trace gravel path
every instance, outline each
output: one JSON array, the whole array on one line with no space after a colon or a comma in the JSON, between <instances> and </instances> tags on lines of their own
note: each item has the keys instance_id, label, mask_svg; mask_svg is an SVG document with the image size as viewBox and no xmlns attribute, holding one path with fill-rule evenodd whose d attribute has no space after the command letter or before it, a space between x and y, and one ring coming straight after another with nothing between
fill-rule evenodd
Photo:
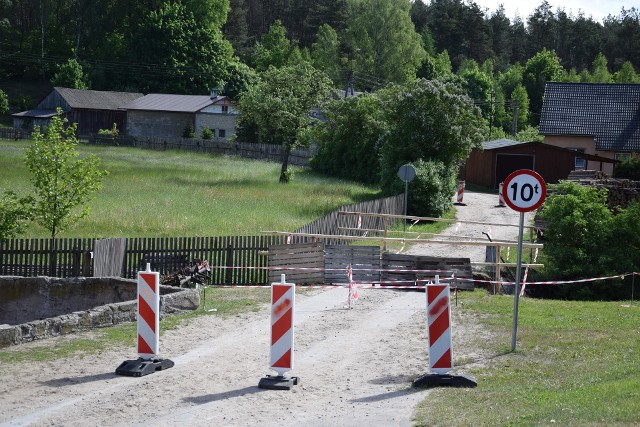
<instances>
[{"instance_id":1,"label":"gravel path","mask_svg":"<svg viewBox=\"0 0 640 427\"><path fill-rule=\"evenodd\" d=\"M116 376L113 371L122 361L136 358L133 336L131 347L114 348L96 355L44 362L19 363L1 366L0 398L0 426L145 426L281 426L285 425L326 426L410 426L413 409L432 391L410 387L412 380L428 371L424 293L376 289L360 289L360 298L353 309L346 309L347 289L313 290L296 296L295 327L295 369L288 374L300 377L299 384L289 391L262 390L256 387L260 379L268 373L269 331L269 312L266 306L256 312L224 319L215 315L198 317L179 329L167 331L161 338L161 356L175 361L175 367L140 378ZM483 366L490 356L477 350L488 337L479 324L461 305L452 306L455 373L461 374L474 367ZM466 192L464 206L457 207L459 218L517 224L518 215L507 208L495 208L497 196ZM412 247L410 253L446 256L471 256L472 260L484 259L484 248L452 247L425 244ZM480 238L488 226L453 224L447 232ZM71 338L67 336L24 345L28 348L52 345ZM492 236L514 239L518 229L511 227L505 231L493 229Z\"/></svg>"},{"instance_id":2,"label":"gravel path","mask_svg":"<svg viewBox=\"0 0 640 427\"><path fill-rule=\"evenodd\" d=\"M467 238L477 240L489 240L484 233L488 233L493 240L503 240L516 241L519 233L519 213L507 207L498 207L498 195L492 194L480 193L465 191L463 202L464 206L456 206L456 219L462 221L472 221L496 224L508 224L512 226L490 226L485 224L455 223L442 233L453 237L457 240L463 240ZM453 245L426 243L424 244L416 244L404 252L408 254L447 257L468 257L474 262L485 262L486 246ZM532 223L534 212L525 213L525 225ZM525 234L525 241L529 235ZM446 240L441 238L437 240Z\"/></svg>"}]
</instances>

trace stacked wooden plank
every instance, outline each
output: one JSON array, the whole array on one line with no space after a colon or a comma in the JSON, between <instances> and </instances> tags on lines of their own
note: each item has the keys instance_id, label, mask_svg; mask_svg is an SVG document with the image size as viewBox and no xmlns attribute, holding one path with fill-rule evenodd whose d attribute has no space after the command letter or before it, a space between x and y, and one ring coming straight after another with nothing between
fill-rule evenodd
<instances>
[{"instance_id":1,"label":"stacked wooden plank","mask_svg":"<svg viewBox=\"0 0 640 427\"><path fill-rule=\"evenodd\" d=\"M399 254L384 253L382 256L381 269L381 283L385 285L391 285L395 283L399 285L409 285L419 281L422 287L427 280L433 280L437 274L442 278L449 278L453 276L456 278L473 278L471 263L469 258L451 258L407 255ZM450 285L462 289L474 290L474 286L473 282L458 280L450 280Z\"/></svg>"},{"instance_id":2,"label":"stacked wooden plank","mask_svg":"<svg viewBox=\"0 0 640 427\"><path fill-rule=\"evenodd\" d=\"M323 283L324 277L324 244L320 242L286 245L273 245L269 247L269 280L271 283L280 282L281 274L285 274L287 283L306 284L310 284Z\"/></svg>"},{"instance_id":3,"label":"stacked wooden plank","mask_svg":"<svg viewBox=\"0 0 640 427\"><path fill-rule=\"evenodd\" d=\"M640 201L640 181L635 181L627 179L622 179L612 178L599 171L574 171L569 175L569 179L582 185L600 188L606 188L608 192L607 204L611 209L617 206L626 207L631 201L636 200Z\"/></svg>"},{"instance_id":4,"label":"stacked wooden plank","mask_svg":"<svg viewBox=\"0 0 640 427\"><path fill-rule=\"evenodd\" d=\"M353 271L352 275L353 281L359 284L366 283L379 283L380 279L380 246L375 246L328 245L325 246L325 283L348 283L347 268L350 265Z\"/></svg>"}]
</instances>

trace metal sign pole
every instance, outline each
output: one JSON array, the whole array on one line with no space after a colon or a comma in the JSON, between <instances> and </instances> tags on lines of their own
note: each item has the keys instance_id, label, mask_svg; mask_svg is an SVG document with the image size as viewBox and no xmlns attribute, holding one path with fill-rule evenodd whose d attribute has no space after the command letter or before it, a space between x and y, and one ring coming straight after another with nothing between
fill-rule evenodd
<instances>
[{"instance_id":1,"label":"metal sign pole","mask_svg":"<svg viewBox=\"0 0 640 427\"><path fill-rule=\"evenodd\" d=\"M519 233L517 255L516 282L514 288L514 305L513 326L511 350L512 352L515 351L516 347L517 323L518 321L518 309L519 299L521 280L521 272L522 250L523 239L524 217L524 212L520 213L519 229Z\"/></svg>"},{"instance_id":2,"label":"metal sign pole","mask_svg":"<svg viewBox=\"0 0 640 427\"><path fill-rule=\"evenodd\" d=\"M403 220L403 232L406 232L406 226L407 206L408 186L408 181L405 180L405 184L404 201L404 214L405 218Z\"/></svg>"}]
</instances>

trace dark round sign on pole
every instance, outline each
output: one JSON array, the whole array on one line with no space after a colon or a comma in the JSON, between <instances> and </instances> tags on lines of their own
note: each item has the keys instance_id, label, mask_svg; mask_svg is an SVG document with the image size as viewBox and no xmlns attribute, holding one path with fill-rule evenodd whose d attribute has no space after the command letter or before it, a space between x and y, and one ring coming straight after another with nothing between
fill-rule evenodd
<instances>
[{"instance_id":1,"label":"dark round sign on pole","mask_svg":"<svg viewBox=\"0 0 640 427\"><path fill-rule=\"evenodd\" d=\"M502 195L507 205L518 212L528 212L536 209L541 206L545 199L547 190L545 181L539 174L531 170L523 169L512 172L506 179L502 187Z\"/></svg>"},{"instance_id":2,"label":"dark round sign on pole","mask_svg":"<svg viewBox=\"0 0 640 427\"><path fill-rule=\"evenodd\" d=\"M405 164L400 167L398 171L398 176L401 180L405 182L409 182L413 180L415 178L416 174L415 170L413 166L409 164Z\"/></svg>"}]
</instances>

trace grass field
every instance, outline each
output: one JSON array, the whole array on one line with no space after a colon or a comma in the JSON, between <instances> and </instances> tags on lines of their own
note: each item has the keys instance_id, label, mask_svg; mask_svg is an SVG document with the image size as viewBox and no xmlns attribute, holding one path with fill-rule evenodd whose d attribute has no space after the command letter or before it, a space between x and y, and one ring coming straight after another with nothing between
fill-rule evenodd
<instances>
[{"instance_id":1,"label":"grass field","mask_svg":"<svg viewBox=\"0 0 640 427\"><path fill-rule=\"evenodd\" d=\"M477 340L479 345L495 354L482 368L467 369L463 364L459 369L476 378L478 386L472 389L436 388L416 411L418 425L573 425L578 426L601 425L638 425L640 418L640 331L639 327L640 307L637 302L587 302L521 299L519 310L518 344L515 352L511 352L511 339L513 308L513 296L489 296L483 291L460 293L461 309L477 313L482 325L496 336L495 340Z\"/></svg>"},{"instance_id":2,"label":"grass field","mask_svg":"<svg viewBox=\"0 0 640 427\"><path fill-rule=\"evenodd\" d=\"M90 203L91 210L89 216L58 236L63 237L155 237L243 235L256 235L265 230L291 231L317 219L341 206L380 197L379 190L354 183L319 176L308 170L297 168L292 182L285 185L278 183L280 164L243 159L173 151L163 152L122 147L106 147L79 145L81 155L92 153L100 157L109 175L104 181L104 186ZM0 140L0 191L12 190L21 195L27 195L32 191L28 172L24 164L24 150L30 143L26 141L12 142ZM21 237L47 237L47 231L34 224Z\"/></svg>"}]
</instances>

